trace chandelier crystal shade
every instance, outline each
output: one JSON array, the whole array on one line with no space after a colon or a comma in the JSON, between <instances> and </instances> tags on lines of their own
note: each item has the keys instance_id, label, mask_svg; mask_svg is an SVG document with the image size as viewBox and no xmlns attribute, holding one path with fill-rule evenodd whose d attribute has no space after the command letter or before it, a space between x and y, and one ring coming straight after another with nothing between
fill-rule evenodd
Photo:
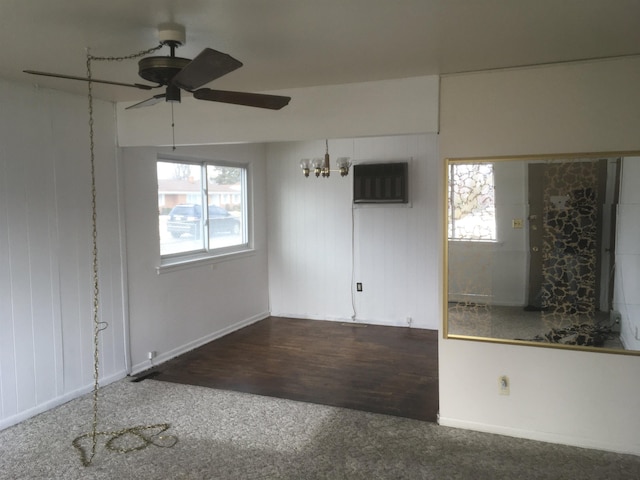
<instances>
[{"instance_id":1,"label":"chandelier crystal shade","mask_svg":"<svg viewBox=\"0 0 640 480\"><path fill-rule=\"evenodd\" d=\"M316 177L328 178L331 171L339 172L342 177L347 176L351 165L350 157L339 157L336 161L337 170L331 170L330 165L330 158L328 150L328 140L325 140L326 152L323 158L319 157L311 159L307 158L301 159L300 166L305 177L308 177L312 169Z\"/></svg>"}]
</instances>

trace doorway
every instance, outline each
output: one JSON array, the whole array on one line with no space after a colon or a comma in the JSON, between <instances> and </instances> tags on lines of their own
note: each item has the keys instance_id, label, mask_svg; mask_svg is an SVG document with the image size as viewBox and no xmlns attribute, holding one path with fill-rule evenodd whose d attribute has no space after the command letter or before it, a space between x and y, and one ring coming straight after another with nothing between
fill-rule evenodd
<instances>
[{"instance_id":1,"label":"doorway","mask_svg":"<svg viewBox=\"0 0 640 480\"><path fill-rule=\"evenodd\" d=\"M613 235L611 229L603 229L604 206L606 197L608 160L601 159L594 161L580 161L549 163L531 163L528 168L529 228L529 282L527 310L539 310L566 315L594 315L601 307L601 283L603 232L607 235Z\"/></svg>"}]
</instances>

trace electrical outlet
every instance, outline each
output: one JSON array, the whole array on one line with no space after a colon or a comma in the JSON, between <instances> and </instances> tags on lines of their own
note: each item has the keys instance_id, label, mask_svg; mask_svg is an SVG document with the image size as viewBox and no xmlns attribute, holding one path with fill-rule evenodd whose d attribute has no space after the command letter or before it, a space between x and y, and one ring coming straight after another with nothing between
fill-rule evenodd
<instances>
[{"instance_id":1,"label":"electrical outlet","mask_svg":"<svg viewBox=\"0 0 640 480\"><path fill-rule=\"evenodd\" d=\"M147 356L149 361L150 360L151 360L156 357L156 352L154 351L149 351Z\"/></svg>"},{"instance_id":2,"label":"electrical outlet","mask_svg":"<svg viewBox=\"0 0 640 480\"><path fill-rule=\"evenodd\" d=\"M510 393L510 382L508 376L504 375L498 377L499 385L499 393L502 395L509 395Z\"/></svg>"},{"instance_id":3,"label":"electrical outlet","mask_svg":"<svg viewBox=\"0 0 640 480\"><path fill-rule=\"evenodd\" d=\"M406 322L409 327L412 325L412 317L406 317Z\"/></svg>"},{"instance_id":4,"label":"electrical outlet","mask_svg":"<svg viewBox=\"0 0 640 480\"><path fill-rule=\"evenodd\" d=\"M362 285L363 284L359 282L357 283L356 284L356 289L358 292L362 292L363 290Z\"/></svg>"}]
</instances>

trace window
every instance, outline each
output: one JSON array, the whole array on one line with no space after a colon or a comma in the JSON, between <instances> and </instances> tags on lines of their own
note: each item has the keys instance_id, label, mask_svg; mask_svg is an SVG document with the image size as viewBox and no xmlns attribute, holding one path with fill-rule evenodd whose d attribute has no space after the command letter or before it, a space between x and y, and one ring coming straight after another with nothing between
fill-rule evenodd
<instances>
[{"instance_id":1,"label":"window","mask_svg":"<svg viewBox=\"0 0 640 480\"><path fill-rule=\"evenodd\" d=\"M449 200L448 213L448 236L449 240L496 241L496 229L494 183L494 165L490 163L476 163L472 164L452 163L449 166L449 175L448 196Z\"/></svg>"},{"instance_id":2,"label":"window","mask_svg":"<svg viewBox=\"0 0 640 480\"><path fill-rule=\"evenodd\" d=\"M160 250L163 263L204 258L246 250L249 248L249 241L247 201L247 167L218 162L159 159L157 165L159 228Z\"/></svg>"}]
</instances>

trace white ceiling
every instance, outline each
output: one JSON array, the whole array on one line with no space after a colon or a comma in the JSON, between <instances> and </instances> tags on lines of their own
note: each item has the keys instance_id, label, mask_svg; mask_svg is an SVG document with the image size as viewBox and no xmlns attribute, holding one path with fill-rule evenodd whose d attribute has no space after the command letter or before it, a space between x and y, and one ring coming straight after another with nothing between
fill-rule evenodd
<instances>
[{"instance_id":1,"label":"white ceiling","mask_svg":"<svg viewBox=\"0 0 640 480\"><path fill-rule=\"evenodd\" d=\"M177 51L178 56L192 58L207 46L227 53L244 63L243 67L211 83L212 88L252 91L285 90L289 88L440 74L608 57L640 54L640 0L54 0L0 0L0 78L78 93L86 93L85 82L36 77L21 73L24 68L86 77L86 47L96 56L118 56L134 53L157 45L156 29L159 24L170 21L185 24L187 43ZM135 59L121 62L95 62L93 68L93 78L133 83L140 82ZM94 93L97 97L117 101L142 100L151 96L148 92L127 88L95 85Z\"/></svg>"}]
</instances>

